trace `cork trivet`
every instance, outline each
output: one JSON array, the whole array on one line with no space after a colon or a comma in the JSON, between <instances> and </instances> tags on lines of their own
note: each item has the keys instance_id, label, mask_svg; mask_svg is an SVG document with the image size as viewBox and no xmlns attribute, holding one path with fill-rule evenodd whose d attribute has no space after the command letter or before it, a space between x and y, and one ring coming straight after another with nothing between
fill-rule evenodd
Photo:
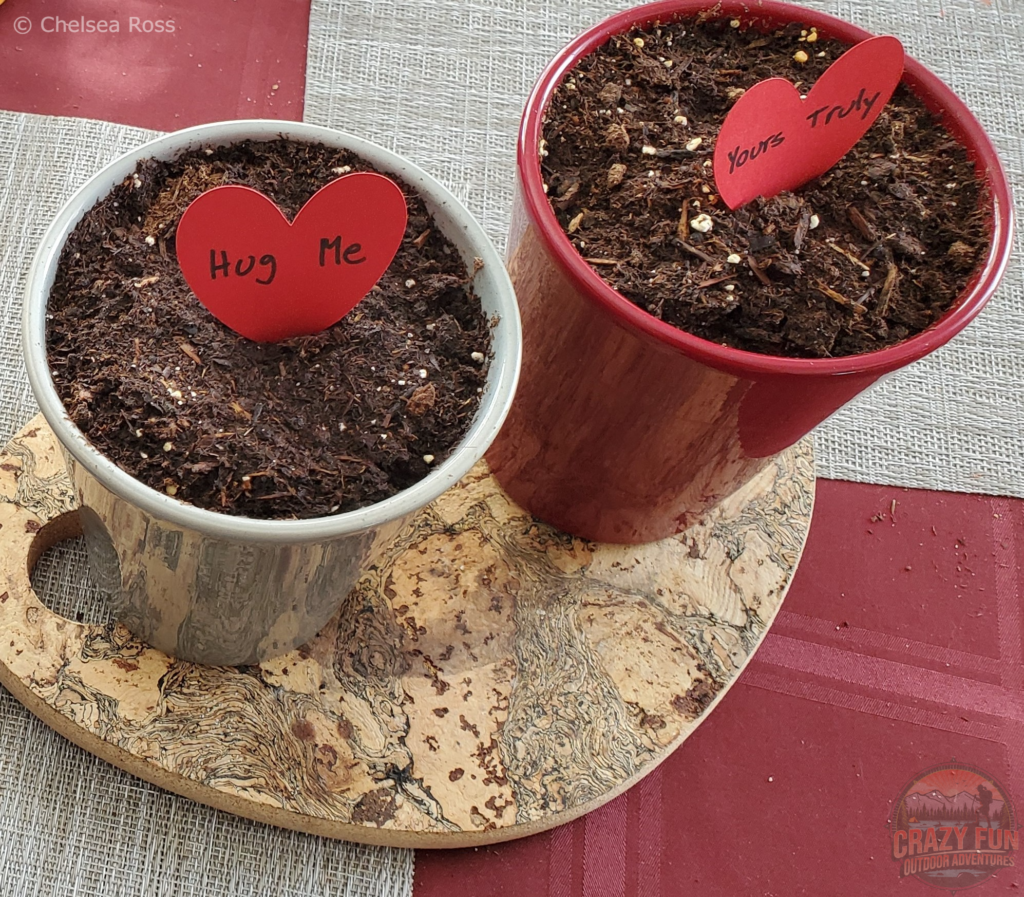
<instances>
[{"instance_id":1,"label":"cork trivet","mask_svg":"<svg viewBox=\"0 0 1024 897\"><path fill-rule=\"evenodd\" d=\"M0 459L0 682L50 727L109 762L175 793L253 819L329 837L406 847L458 847L512 839L562 824L609 801L649 772L695 730L738 675L764 636L792 579L810 523L814 485L812 449L808 441L783 453L759 477L677 538L641 546L603 546L571 538L533 520L505 497L483 463L410 523L383 561L365 575L332 622L306 647L257 667L217 668L179 662L137 641L121 626L71 623L40 604L28 574L46 548L79 532L75 501L55 438L39 416L13 439Z\"/></svg>"}]
</instances>

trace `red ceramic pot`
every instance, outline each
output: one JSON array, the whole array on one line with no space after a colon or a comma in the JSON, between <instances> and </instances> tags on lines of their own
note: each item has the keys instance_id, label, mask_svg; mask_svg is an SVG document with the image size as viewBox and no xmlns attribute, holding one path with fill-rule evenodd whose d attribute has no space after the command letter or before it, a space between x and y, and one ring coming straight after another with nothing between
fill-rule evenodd
<instances>
[{"instance_id":1,"label":"red ceramic pot","mask_svg":"<svg viewBox=\"0 0 1024 897\"><path fill-rule=\"evenodd\" d=\"M622 12L589 29L565 48L545 70L529 98L520 129L516 194L507 258L523 317L524 363L519 387L508 421L486 457L509 496L538 517L570 533L598 541L625 543L652 541L682 531L708 509L758 473L775 454L788 447L884 375L912 363L947 342L977 315L997 287L1009 258L1013 222L1010 188L994 147L971 112L953 92L919 63L908 57L903 82L930 107L972 155L992 197L992 244L987 258L953 308L930 329L898 345L874 353L831 359L797 359L762 355L717 345L672 327L638 308L605 283L577 253L555 218L544 192L538 150L544 113L553 92L568 71L611 36L633 28L714 10L712 15L775 26L797 20L843 42L856 43L872 35L836 18L775 0L666 0Z\"/></svg>"}]
</instances>

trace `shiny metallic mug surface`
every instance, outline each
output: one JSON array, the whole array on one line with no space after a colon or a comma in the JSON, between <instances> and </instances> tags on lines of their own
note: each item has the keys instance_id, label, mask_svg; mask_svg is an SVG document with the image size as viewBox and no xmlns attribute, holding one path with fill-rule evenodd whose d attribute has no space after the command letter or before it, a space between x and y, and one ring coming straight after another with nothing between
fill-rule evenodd
<instances>
[{"instance_id":1,"label":"shiny metallic mug surface","mask_svg":"<svg viewBox=\"0 0 1024 897\"><path fill-rule=\"evenodd\" d=\"M409 518L459 480L483 455L506 417L518 377L521 349L520 323L514 294L502 261L477 222L452 194L425 172L392 153L350 135L313 125L273 121L238 121L199 126L158 138L115 160L86 183L61 210L43 238L29 274L23 322L23 344L29 378L41 410L62 445L77 497L93 575L113 601L115 615L136 635L170 655L193 662L233 665L252 663L289 650L309 640L332 616L366 567ZM169 159L197 146L224 145L246 139L275 139L279 136L351 150L382 171L396 174L421 194L437 223L470 266L477 257L485 263L473 281L484 310L492 322L493 353L480 407L469 431L448 458L419 483L374 506L328 517L278 521L232 517L193 507L144 486L97 451L69 419L51 380L45 345L46 306L63 243L85 212L134 170L139 159Z\"/></svg>"}]
</instances>

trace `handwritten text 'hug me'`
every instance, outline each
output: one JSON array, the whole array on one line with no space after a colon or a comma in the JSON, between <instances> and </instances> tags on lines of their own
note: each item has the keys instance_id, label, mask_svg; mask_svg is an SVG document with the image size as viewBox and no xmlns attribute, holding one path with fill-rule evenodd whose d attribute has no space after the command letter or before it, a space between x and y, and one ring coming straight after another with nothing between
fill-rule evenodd
<instances>
[{"instance_id":1,"label":"handwritten text 'hug me'","mask_svg":"<svg viewBox=\"0 0 1024 897\"><path fill-rule=\"evenodd\" d=\"M319 189L290 223L271 199L256 190L240 185L217 186L201 195L184 211L176 235L178 263L188 284L202 304L224 324L253 341L272 342L316 333L341 320L369 291L389 267L401 243L408 222L405 195L393 181L378 173L360 172L343 176Z\"/></svg>"}]
</instances>

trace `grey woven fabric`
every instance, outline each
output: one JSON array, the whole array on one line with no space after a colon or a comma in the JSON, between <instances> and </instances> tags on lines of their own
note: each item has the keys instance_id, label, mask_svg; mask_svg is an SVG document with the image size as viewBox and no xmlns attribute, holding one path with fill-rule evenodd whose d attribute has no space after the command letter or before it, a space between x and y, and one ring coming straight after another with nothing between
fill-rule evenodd
<instances>
[{"instance_id":1,"label":"grey woven fabric","mask_svg":"<svg viewBox=\"0 0 1024 897\"><path fill-rule=\"evenodd\" d=\"M306 96L306 119L362 134L413 159L444 181L474 211L498 246L503 245L508 224L518 120L528 90L552 55L579 31L615 11L634 4L593 0L565 4L564 0L435 0L427 6L412 0L314 0ZM825 477L927 488L1024 496L1024 275L1019 250L1007 280L983 316L947 349L897 374L849 406L820 429L815 442L819 473ZM973 109L999 147L1019 197L1024 198L1024 9L1020 0L805 0L805 5L836 15L879 33L893 33L905 42L909 53L938 73Z\"/></svg>"},{"instance_id":2,"label":"grey woven fabric","mask_svg":"<svg viewBox=\"0 0 1024 897\"><path fill-rule=\"evenodd\" d=\"M0 688L0 897L83 895L94 897L236 897L240 895L408 897L412 887L413 851L373 848L293 833L212 810L143 782L82 751L35 719L4 690ZM25 275L40 236L58 208L87 177L115 156L153 136L151 132L108 123L0 112L0 446L37 412L21 361L19 324ZM43 601L69 618L99 623L101 601L89 584L81 539L56 548L41 560L33 580Z\"/></svg>"}]
</instances>

